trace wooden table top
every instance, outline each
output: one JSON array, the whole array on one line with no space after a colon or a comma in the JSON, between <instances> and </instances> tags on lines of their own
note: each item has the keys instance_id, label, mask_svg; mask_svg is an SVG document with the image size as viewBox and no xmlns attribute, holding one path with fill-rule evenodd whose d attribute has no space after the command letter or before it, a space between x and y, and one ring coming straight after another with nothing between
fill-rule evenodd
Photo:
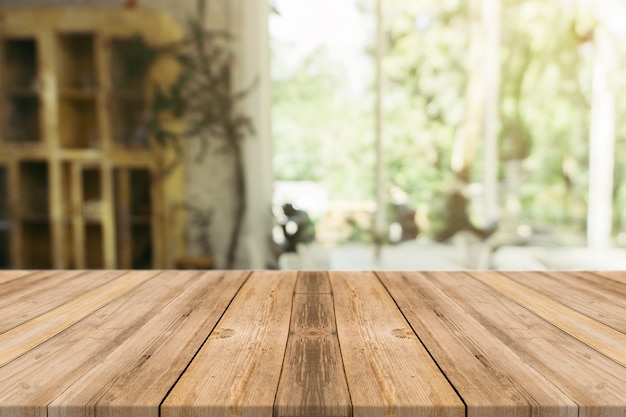
<instances>
[{"instance_id":1,"label":"wooden table top","mask_svg":"<svg viewBox=\"0 0 626 417\"><path fill-rule=\"evenodd\" d=\"M509 416L626 416L626 272L392 272L104 271L0 271L0 417L195 417L218 416Z\"/></svg>"}]
</instances>

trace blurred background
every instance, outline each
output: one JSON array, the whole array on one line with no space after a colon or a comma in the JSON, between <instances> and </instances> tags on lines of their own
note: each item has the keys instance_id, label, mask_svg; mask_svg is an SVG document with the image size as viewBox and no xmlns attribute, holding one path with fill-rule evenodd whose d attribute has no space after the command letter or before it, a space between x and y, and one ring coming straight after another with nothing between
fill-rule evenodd
<instances>
[{"instance_id":1,"label":"blurred background","mask_svg":"<svg viewBox=\"0 0 626 417\"><path fill-rule=\"evenodd\" d=\"M0 123L0 268L225 268L358 269L626 269L626 160L620 157L626 149L626 23L625 0L268 0L123 0L0 0Z\"/></svg>"},{"instance_id":2,"label":"blurred background","mask_svg":"<svg viewBox=\"0 0 626 417\"><path fill-rule=\"evenodd\" d=\"M316 224L316 240L326 245L341 242L376 242L376 211L383 211L385 237L388 242L417 241L421 243L453 242L461 230L463 250L499 252L500 257L467 262L485 267L523 267L525 258L534 268L548 266L535 260L558 252L572 261L558 266L572 267L588 254L589 266L620 265L606 261L606 254L624 255L614 248L626 246L626 192L624 154L626 127L624 120L626 21L626 1L544 1L490 0L404 1L400 0L324 2L274 0L277 12L269 18L272 50L274 172L280 199L295 199L312 214ZM301 180L317 185L320 198L310 201L311 191L298 185ZM590 250L563 251L577 246ZM427 261L424 266L441 266Z\"/></svg>"}]
</instances>

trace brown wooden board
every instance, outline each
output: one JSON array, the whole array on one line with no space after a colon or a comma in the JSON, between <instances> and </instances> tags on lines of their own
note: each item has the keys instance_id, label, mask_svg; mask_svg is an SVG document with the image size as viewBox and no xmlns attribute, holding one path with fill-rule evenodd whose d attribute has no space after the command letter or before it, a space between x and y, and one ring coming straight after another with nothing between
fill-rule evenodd
<instances>
[{"instance_id":1,"label":"brown wooden board","mask_svg":"<svg viewBox=\"0 0 626 417\"><path fill-rule=\"evenodd\" d=\"M290 317L296 274L292 272L253 272L236 296L205 344L161 406L161 417L211 417L215 416L272 417L274 401L276 394L288 336Z\"/></svg>"},{"instance_id":2,"label":"brown wooden board","mask_svg":"<svg viewBox=\"0 0 626 417\"><path fill-rule=\"evenodd\" d=\"M37 282L31 281L29 286L22 277L22 281L14 282L16 289L9 294L5 293L0 296L0 334L10 329L20 325L65 303L85 292L98 287L120 276L124 271L96 271L87 273L83 271L44 271L32 273L29 277L37 280Z\"/></svg>"},{"instance_id":3,"label":"brown wooden board","mask_svg":"<svg viewBox=\"0 0 626 417\"><path fill-rule=\"evenodd\" d=\"M465 407L413 332L390 296L373 273L363 272L333 272L330 276L335 305L338 336L355 417L364 416L465 416Z\"/></svg>"},{"instance_id":4,"label":"brown wooden board","mask_svg":"<svg viewBox=\"0 0 626 417\"><path fill-rule=\"evenodd\" d=\"M124 274L118 278L88 292L84 293L65 304L36 317L31 320L9 330L0 335L0 367L56 335L109 303L155 276L159 272L153 271L138 271Z\"/></svg>"},{"instance_id":5,"label":"brown wooden board","mask_svg":"<svg viewBox=\"0 0 626 417\"><path fill-rule=\"evenodd\" d=\"M579 407L579 416L594 417L622 416L626 405L626 368L588 345L579 340L580 334L590 333L603 334L604 330L592 329L597 322L589 322L586 316L572 314L563 306L538 293L529 292L503 275L486 271L470 273L476 280L455 276L444 279L435 278L439 286L457 300L466 313L479 321L501 340L575 402ZM564 321L568 324L577 318L583 319L581 323L558 327ZM597 340L596 345L608 340L612 346L616 341L606 334L607 339ZM571 329L576 335L569 334Z\"/></svg>"},{"instance_id":6,"label":"brown wooden board","mask_svg":"<svg viewBox=\"0 0 626 417\"><path fill-rule=\"evenodd\" d=\"M294 294L306 294L310 293L315 294L331 294L331 288L328 276L328 272L320 271L299 271Z\"/></svg>"},{"instance_id":7,"label":"brown wooden board","mask_svg":"<svg viewBox=\"0 0 626 417\"><path fill-rule=\"evenodd\" d=\"M605 278L610 278L610 280L626 285L626 271L595 271L594 274ZM604 281L607 283L604 285L609 285L611 281Z\"/></svg>"},{"instance_id":8,"label":"brown wooden board","mask_svg":"<svg viewBox=\"0 0 626 417\"><path fill-rule=\"evenodd\" d=\"M101 298L92 292L88 292L72 301L0 336L4 337L15 330L14 338L9 345L3 339L0 344L0 356L4 365L0 367L0 404L0 417L27 417L39 415L40 407L44 408L87 372L105 358L161 310L175 294L181 293L186 280L172 281L171 275L154 271L129 273L94 291L101 291ZM33 339L38 336L37 343L33 343ZM194 276L187 276L187 282ZM41 320L46 315L48 320Z\"/></svg>"},{"instance_id":9,"label":"brown wooden board","mask_svg":"<svg viewBox=\"0 0 626 417\"><path fill-rule=\"evenodd\" d=\"M503 274L518 283L546 295L567 307L621 332L626 334L626 285L617 283L588 272L579 271L565 272L550 271L537 273L507 272Z\"/></svg>"},{"instance_id":10,"label":"brown wooden board","mask_svg":"<svg viewBox=\"0 0 626 417\"><path fill-rule=\"evenodd\" d=\"M624 366L626 366L626 335L554 300L549 296L520 284L500 273L486 271L482 272L471 272L472 276L489 286L503 296L509 298L565 332Z\"/></svg>"},{"instance_id":11,"label":"brown wooden board","mask_svg":"<svg viewBox=\"0 0 626 417\"><path fill-rule=\"evenodd\" d=\"M33 273L33 271L25 270L0 270L0 285L1 285L7 282L12 281L19 278L22 278L32 273Z\"/></svg>"},{"instance_id":12,"label":"brown wooden board","mask_svg":"<svg viewBox=\"0 0 626 417\"><path fill-rule=\"evenodd\" d=\"M334 308L327 272L299 272L293 299L289 337L274 409L274 417L319 416L347 417L352 415L351 403L344 371L336 330Z\"/></svg>"},{"instance_id":13,"label":"brown wooden board","mask_svg":"<svg viewBox=\"0 0 626 417\"><path fill-rule=\"evenodd\" d=\"M578 415L576 404L502 341L480 322L468 315L453 297L439 286L437 279L454 281L471 278L458 273L378 272L379 276L424 345L462 398L468 409L468 417L533 416L566 416L573 417ZM472 297L471 287L462 297ZM498 311L493 314L503 314Z\"/></svg>"},{"instance_id":14,"label":"brown wooden board","mask_svg":"<svg viewBox=\"0 0 626 417\"><path fill-rule=\"evenodd\" d=\"M138 328L88 371L79 378L48 406L48 417L87 417L97 415L101 417L158 417L160 404L207 338L226 308L249 274L245 272L210 271L206 272L168 272L165 286L182 290L171 297L148 321Z\"/></svg>"}]
</instances>

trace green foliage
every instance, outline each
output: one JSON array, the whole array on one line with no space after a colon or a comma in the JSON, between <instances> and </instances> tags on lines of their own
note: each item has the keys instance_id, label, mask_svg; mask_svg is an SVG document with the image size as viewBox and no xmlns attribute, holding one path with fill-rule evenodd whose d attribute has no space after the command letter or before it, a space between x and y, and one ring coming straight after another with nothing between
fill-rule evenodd
<instances>
[{"instance_id":1,"label":"green foliage","mask_svg":"<svg viewBox=\"0 0 626 417\"><path fill-rule=\"evenodd\" d=\"M501 58L500 127L499 137L501 198L504 218L511 224L551 225L582 234L586 225L591 89L591 71L595 22L590 13L569 2L534 0L503 0ZM409 194L412 207L428 205L433 226L440 222L440 199L452 186L454 179L450 164L453 141L463 120L467 79L469 17L466 2L458 0L413 2L401 0L384 0L387 50L384 60L384 154L388 181ZM280 157L286 154L297 155L292 164L276 164L277 178L319 180L329 185L335 196L373 198L373 80L368 93L353 101L338 97L336 92L346 81L318 51L292 77L276 82L274 114L275 153ZM626 215L623 209L626 198L626 164L617 157L615 180L615 225L618 231L626 229ZM626 100L617 100L617 156L626 150L626 110ZM617 76L613 83L618 98L626 91L626 78ZM482 168L480 149L470 176L479 182ZM616 53L622 68L625 63L626 43L616 42ZM372 13L371 4L363 0L361 7L364 13ZM520 170L509 170L515 164Z\"/></svg>"},{"instance_id":2,"label":"green foliage","mask_svg":"<svg viewBox=\"0 0 626 417\"><path fill-rule=\"evenodd\" d=\"M231 75L234 58L230 45L231 39L230 34L223 32L206 30L198 18L188 20L186 37L181 41L170 45L151 47L145 44L136 46L138 50L138 56L147 57L146 63L158 59L174 59L179 68L177 79L167 86L154 85L152 95L148 128L158 145L173 149L177 156L162 175L167 175L170 169L183 161L182 142L189 139L200 140L202 147L196 158L202 159L210 148L230 153L233 158L234 183L231 187L235 197L234 221L226 251L225 268L235 267L236 255L246 207L246 185L243 161L242 142L253 130L251 119L239 111L238 106L254 86L242 91L234 91L231 82ZM185 128L181 131L178 126L172 126L170 120L183 120ZM199 16L203 15L204 1L198 0ZM208 213L213 213L209 208L200 208Z\"/></svg>"}]
</instances>

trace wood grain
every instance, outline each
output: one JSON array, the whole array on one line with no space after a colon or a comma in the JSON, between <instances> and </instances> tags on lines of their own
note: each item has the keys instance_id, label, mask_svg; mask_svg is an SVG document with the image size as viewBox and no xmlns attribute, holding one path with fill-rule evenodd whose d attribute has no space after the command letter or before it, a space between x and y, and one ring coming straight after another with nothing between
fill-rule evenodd
<instances>
[{"instance_id":1,"label":"wood grain","mask_svg":"<svg viewBox=\"0 0 626 417\"><path fill-rule=\"evenodd\" d=\"M34 271L24 270L0 270L0 285L4 284L5 283L28 275L32 273Z\"/></svg>"},{"instance_id":2,"label":"wood grain","mask_svg":"<svg viewBox=\"0 0 626 417\"><path fill-rule=\"evenodd\" d=\"M170 273L169 281L178 281L182 291L175 295L153 316L91 369L78 379L48 406L48 417L87 417L95 415L102 417L158 417L160 404L207 338L226 308L249 274L248 272L213 272L182 273Z\"/></svg>"},{"instance_id":3,"label":"wood grain","mask_svg":"<svg viewBox=\"0 0 626 417\"><path fill-rule=\"evenodd\" d=\"M164 402L161 408L161 417L198 417L231 416L270 417L273 413L273 407L287 340L296 274L292 272L255 272L248 279L231 304L205 344Z\"/></svg>"},{"instance_id":4,"label":"wood grain","mask_svg":"<svg viewBox=\"0 0 626 417\"><path fill-rule=\"evenodd\" d=\"M93 368L119 349L134 334L166 307L168 303L185 289L186 285L191 284L194 278L193 274L183 275L183 279L173 279L173 273L156 271L149 273L139 273L135 276L128 274L122 276L118 280L126 278L130 281L126 286L127 292L116 291L117 297L111 299L109 303L97 309L89 308L87 301L93 297L85 298L84 310L72 313L73 325L64 329L0 368L3 377L0 382L0 417L35 417L40 415L41 408L45 412L47 406ZM146 278L145 285L137 285L137 281ZM83 404L74 404L76 410L82 408ZM44 335L50 329L42 328ZM113 293L113 288L109 288L109 295ZM117 413L121 410L110 410Z\"/></svg>"},{"instance_id":5,"label":"wood grain","mask_svg":"<svg viewBox=\"0 0 626 417\"><path fill-rule=\"evenodd\" d=\"M486 271L482 272L469 272L472 276L494 289L501 294L521 305L577 339L626 367L626 335L589 317L563 305L555 301L550 297L516 282L500 273Z\"/></svg>"},{"instance_id":6,"label":"wood grain","mask_svg":"<svg viewBox=\"0 0 626 417\"><path fill-rule=\"evenodd\" d=\"M315 416L620 417L626 416L626 366L617 360L626 343L622 343L625 312L623 274L618 272L417 272L265 271L19 271L0 284L0 326L8 327L0 336L0 417L112 417Z\"/></svg>"},{"instance_id":7,"label":"wood grain","mask_svg":"<svg viewBox=\"0 0 626 417\"><path fill-rule=\"evenodd\" d=\"M379 272L378 275L423 343L466 404L469 417L532 416L545 416L574 417L578 415L577 405L566 396L551 382L538 372L481 323L467 314L453 298L439 287L433 275L442 280L456 281L464 278L463 274L451 272L419 273Z\"/></svg>"},{"instance_id":8,"label":"wood grain","mask_svg":"<svg viewBox=\"0 0 626 417\"><path fill-rule=\"evenodd\" d=\"M69 301L83 293L98 287L120 276L123 271L95 271L91 272L81 271L42 271L31 274L28 278L33 278L32 285L26 285L28 282L16 282L15 290L0 296L0 316L2 320L0 324L0 333L7 331L57 307Z\"/></svg>"},{"instance_id":9,"label":"wood grain","mask_svg":"<svg viewBox=\"0 0 626 417\"><path fill-rule=\"evenodd\" d=\"M274 417L295 416L351 416L352 409L336 331L334 309L327 272L299 272L293 299L289 337L274 409ZM322 293L315 293L316 289Z\"/></svg>"},{"instance_id":10,"label":"wood grain","mask_svg":"<svg viewBox=\"0 0 626 417\"><path fill-rule=\"evenodd\" d=\"M156 271L139 271L137 272L129 272L108 283L83 294L75 298L71 301L37 317L0 335L0 367L61 332L90 314L158 274Z\"/></svg>"},{"instance_id":11,"label":"wood grain","mask_svg":"<svg viewBox=\"0 0 626 417\"><path fill-rule=\"evenodd\" d=\"M306 294L310 293L315 294L331 294L332 292L327 272L319 271L301 271L298 272L296 285L294 293L297 294Z\"/></svg>"},{"instance_id":12,"label":"wood grain","mask_svg":"<svg viewBox=\"0 0 626 417\"><path fill-rule=\"evenodd\" d=\"M523 273L506 271L505 275L520 284L546 295L567 307L621 332L626 334L626 285L617 283L588 272L561 272L555 271L536 273Z\"/></svg>"},{"instance_id":13,"label":"wood grain","mask_svg":"<svg viewBox=\"0 0 626 417\"><path fill-rule=\"evenodd\" d=\"M626 271L594 271L594 275L595 274L604 278L604 279L608 278L613 281L626 285ZM606 280L607 284L611 282Z\"/></svg>"},{"instance_id":14,"label":"wood grain","mask_svg":"<svg viewBox=\"0 0 626 417\"><path fill-rule=\"evenodd\" d=\"M456 275L441 276L436 274L431 276L438 286L452 297L468 315L480 322L505 344L556 386L579 406L579 416L596 417L622 416L626 405L626 368L615 362L533 312L478 280L465 278L488 272L469 273L463 277Z\"/></svg>"},{"instance_id":15,"label":"wood grain","mask_svg":"<svg viewBox=\"0 0 626 417\"><path fill-rule=\"evenodd\" d=\"M78 276L82 274L82 271L63 271L61 272L49 270L47 271L36 271L25 275L18 279L19 274L9 274L5 272L0 272L2 276L6 275L12 277L0 285L0 306L5 306L14 304L15 300L24 295L39 291L46 291L61 286L65 285L66 281Z\"/></svg>"},{"instance_id":16,"label":"wood grain","mask_svg":"<svg viewBox=\"0 0 626 417\"><path fill-rule=\"evenodd\" d=\"M338 335L349 389L352 401L354 416L465 416L465 407L411 329L392 299L373 273L359 272L333 272L329 275L334 297Z\"/></svg>"}]
</instances>

